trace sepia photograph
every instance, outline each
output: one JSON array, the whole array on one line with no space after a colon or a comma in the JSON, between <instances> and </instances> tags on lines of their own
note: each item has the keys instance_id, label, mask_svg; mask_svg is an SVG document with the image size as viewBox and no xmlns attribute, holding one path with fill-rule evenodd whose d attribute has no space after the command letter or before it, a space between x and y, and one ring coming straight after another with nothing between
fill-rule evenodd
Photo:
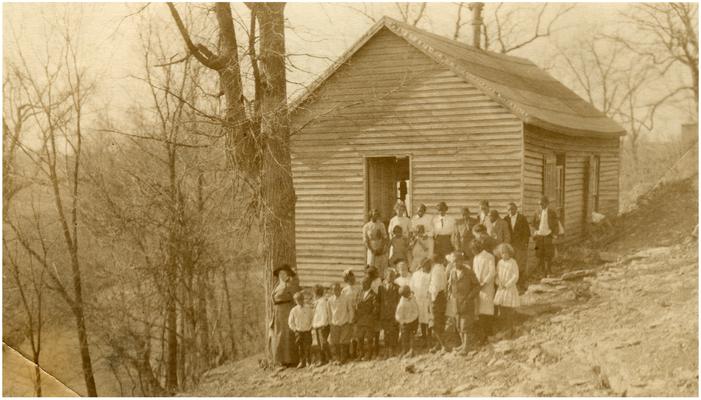
<instances>
[{"instance_id":1,"label":"sepia photograph","mask_svg":"<svg viewBox=\"0 0 701 400\"><path fill-rule=\"evenodd\" d=\"M699 106L698 3L296 2L2 3L2 127L2 396L24 397L699 397L698 233L698 114Z\"/></svg>"}]
</instances>

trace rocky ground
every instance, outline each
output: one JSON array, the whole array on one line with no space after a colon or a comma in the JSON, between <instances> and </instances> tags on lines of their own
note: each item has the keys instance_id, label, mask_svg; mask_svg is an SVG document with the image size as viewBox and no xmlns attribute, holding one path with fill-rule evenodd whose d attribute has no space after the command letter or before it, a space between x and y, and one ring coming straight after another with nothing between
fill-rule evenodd
<instances>
[{"instance_id":1,"label":"rocky ground","mask_svg":"<svg viewBox=\"0 0 701 400\"><path fill-rule=\"evenodd\" d=\"M512 340L496 338L489 344L465 356L422 354L410 359L396 359L356 362L341 366L273 371L259 368L258 356L222 366L207 373L198 388L186 394L199 396L556 396L698 396L698 240L691 235L697 220L698 201L694 183L689 181L651 195L639 209L617 220L615 229L621 234L609 241L600 249L607 262L596 267L531 284L523 299L517 337Z\"/></svg>"}]
</instances>

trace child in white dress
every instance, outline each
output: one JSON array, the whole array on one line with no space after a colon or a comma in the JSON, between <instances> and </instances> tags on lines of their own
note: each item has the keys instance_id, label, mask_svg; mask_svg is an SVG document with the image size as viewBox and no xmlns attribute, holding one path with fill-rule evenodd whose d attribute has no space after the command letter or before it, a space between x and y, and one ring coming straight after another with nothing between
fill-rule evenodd
<instances>
[{"instance_id":1,"label":"child in white dress","mask_svg":"<svg viewBox=\"0 0 701 400\"><path fill-rule=\"evenodd\" d=\"M496 267L496 277L495 282L497 286L497 290L494 299L494 303L497 308L497 314L509 337L513 337L514 333L513 329L515 308L520 307L520 300L518 290L516 286L519 278L519 270L514 255L514 249L508 244L504 243L496 247L496 252L501 258Z\"/></svg>"},{"instance_id":2,"label":"child in white dress","mask_svg":"<svg viewBox=\"0 0 701 400\"><path fill-rule=\"evenodd\" d=\"M413 273L411 277L411 282L410 286L419 308L419 326L421 334L423 347L427 347L429 343L429 339L432 335L428 327L432 323L431 304L431 299L429 291L429 287L431 276L431 270L432 264L431 259L425 259L421 264L421 268Z\"/></svg>"}]
</instances>

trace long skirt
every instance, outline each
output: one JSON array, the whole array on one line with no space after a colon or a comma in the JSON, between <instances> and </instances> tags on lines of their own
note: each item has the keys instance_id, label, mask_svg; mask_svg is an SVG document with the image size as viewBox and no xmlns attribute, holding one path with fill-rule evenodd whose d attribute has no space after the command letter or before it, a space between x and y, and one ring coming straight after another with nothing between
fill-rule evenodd
<instances>
[{"instance_id":1,"label":"long skirt","mask_svg":"<svg viewBox=\"0 0 701 400\"><path fill-rule=\"evenodd\" d=\"M387 252L380 255L375 255L369 248L367 251L366 262L369 266L377 268L380 277L384 277L385 271L387 267L388 263L388 256Z\"/></svg>"},{"instance_id":2,"label":"long skirt","mask_svg":"<svg viewBox=\"0 0 701 400\"><path fill-rule=\"evenodd\" d=\"M279 365L295 365L299 362L299 358L294 334L289 328L288 320L290 312L293 306L292 302L279 304L274 306L274 316L272 325L271 348L274 364Z\"/></svg>"},{"instance_id":3,"label":"long skirt","mask_svg":"<svg viewBox=\"0 0 701 400\"><path fill-rule=\"evenodd\" d=\"M434 254L444 257L451 253L454 249L451 240L451 235L438 235L435 237L434 248Z\"/></svg>"},{"instance_id":4,"label":"long skirt","mask_svg":"<svg viewBox=\"0 0 701 400\"><path fill-rule=\"evenodd\" d=\"M421 267L420 263L426 258L430 258L433 254L433 246L434 248L433 238L427 237L416 242L411 252L410 272L418 271ZM421 245L422 243L425 247L425 249Z\"/></svg>"},{"instance_id":5,"label":"long skirt","mask_svg":"<svg viewBox=\"0 0 701 400\"><path fill-rule=\"evenodd\" d=\"M544 236L540 236L536 235L534 239L535 243L536 256L539 260L543 260L547 262L551 261L554 255L554 247L553 242L552 235Z\"/></svg>"},{"instance_id":6,"label":"long skirt","mask_svg":"<svg viewBox=\"0 0 701 400\"><path fill-rule=\"evenodd\" d=\"M433 329L436 334L443 334L445 330L446 322L446 317L447 297L445 291L442 291L437 294L436 299L432 303L431 313L433 318Z\"/></svg>"}]
</instances>

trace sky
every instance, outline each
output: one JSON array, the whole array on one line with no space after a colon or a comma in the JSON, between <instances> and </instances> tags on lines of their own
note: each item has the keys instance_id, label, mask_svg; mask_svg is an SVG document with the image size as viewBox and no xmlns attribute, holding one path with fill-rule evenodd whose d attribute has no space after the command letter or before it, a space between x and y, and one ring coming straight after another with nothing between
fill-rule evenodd
<instances>
[{"instance_id":1,"label":"sky","mask_svg":"<svg viewBox=\"0 0 701 400\"><path fill-rule=\"evenodd\" d=\"M79 29L81 62L90 69L99 83L96 95L99 103L118 113L123 112L145 97L140 95L146 88L132 77L143 73L140 38L149 26L162 32L173 55L184 55L184 47L164 3L152 3L145 7L140 3L3 3L4 60L16 60L17 49L21 48L26 59L33 63L51 51L55 44L56 36L52 29L56 22L68 17L71 28ZM288 73L288 93L293 97L322 72L372 26L373 21L361 11L376 18L386 14L395 17L399 15L393 3L289 3L286 7L286 46L295 67ZM556 45L567 47L580 37L592 34L595 30L618 26L618 13L628 5L619 3L606 4L580 3L554 25L557 31L550 38L538 41L514 53L546 68L550 66ZM452 35L457 7L456 3L429 3L419 26L434 33L448 36ZM655 137L678 134L680 121L685 123L688 117L676 109L664 109L660 114ZM206 41L216 37L216 25L212 23L193 26L191 31L197 41ZM196 16L206 5L190 7L185 4L177 4L178 9L187 22L191 10ZM242 20L241 27L247 25L249 15L244 4L233 4L234 13ZM470 43L470 26L465 26L459 39ZM485 14L493 11L496 3L486 3ZM557 78L564 76L556 69L548 71ZM532 23L526 16L518 22L524 24ZM469 19L469 11L463 11L463 19Z\"/></svg>"}]
</instances>

